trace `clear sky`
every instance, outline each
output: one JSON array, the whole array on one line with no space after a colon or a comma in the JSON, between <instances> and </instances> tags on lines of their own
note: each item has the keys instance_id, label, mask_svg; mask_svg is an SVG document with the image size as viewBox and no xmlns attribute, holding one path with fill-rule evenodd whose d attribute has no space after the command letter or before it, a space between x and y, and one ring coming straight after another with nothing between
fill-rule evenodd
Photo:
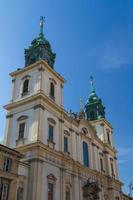
<instances>
[{"instance_id":1,"label":"clear sky","mask_svg":"<svg viewBox=\"0 0 133 200\"><path fill-rule=\"evenodd\" d=\"M132 120L133 112L133 0L33 0L25 0L21 1L15 0L11 1L7 0L2 0L0 4L0 73L0 139L2 139L5 125L5 117L6 113L2 107L9 102L11 93L11 80L8 74L20 67L24 67L24 50L39 33L39 21L40 15L46 16L45 29L45 36L51 43L53 51L57 54L55 66L56 71L63 75L67 81L65 88L65 108L75 111L79 111L79 100L81 97L85 103L90 93L89 76L93 75L95 79L95 88L97 95L101 97L106 107L106 117L110 122L114 128L114 142L119 152L118 157L120 177L125 184L124 190L128 192L128 182L133 179L133 124Z\"/></svg>"}]
</instances>

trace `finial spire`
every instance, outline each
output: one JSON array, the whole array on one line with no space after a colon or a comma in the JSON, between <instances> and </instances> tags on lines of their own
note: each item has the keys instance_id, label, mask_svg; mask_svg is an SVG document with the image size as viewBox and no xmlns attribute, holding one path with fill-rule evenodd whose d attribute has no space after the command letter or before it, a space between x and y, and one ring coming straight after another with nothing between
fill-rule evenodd
<instances>
[{"instance_id":1,"label":"finial spire","mask_svg":"<svg viewBox=\"0 0 133 200\"><path fill-rule=\"evenodd\" d=\"M46 17L41 16L40 19L40 34L43 35L43 31L44 23L44 18Z\"/></svg>"},{"instance_id":2,"label":"finial spire","mask_svg":"<svg viewBox=\"0 0 133 200\"><path fill-rule=\"evenodd\" d=\"M91 93L95 93L94 86L94 80L93 76L90 76L90 80L91 88Z\"/></svg>"}]
</instances>

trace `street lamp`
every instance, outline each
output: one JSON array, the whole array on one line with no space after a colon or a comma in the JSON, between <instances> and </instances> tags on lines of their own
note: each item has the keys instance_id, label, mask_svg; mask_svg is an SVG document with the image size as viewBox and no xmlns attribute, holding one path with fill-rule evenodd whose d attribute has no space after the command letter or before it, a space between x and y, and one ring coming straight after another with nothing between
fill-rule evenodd
<instances>
[{"instance_id":1,"label":"street lamp","mask_svg":"<svg viewBox=\"0 0 133 200\"><path fill-rule=\"evenodd\" d=\"M129 184L130 196L131 197L133 197L132 195L133 187L133 181L130 181Z\"/></svg>"}]
</instances>

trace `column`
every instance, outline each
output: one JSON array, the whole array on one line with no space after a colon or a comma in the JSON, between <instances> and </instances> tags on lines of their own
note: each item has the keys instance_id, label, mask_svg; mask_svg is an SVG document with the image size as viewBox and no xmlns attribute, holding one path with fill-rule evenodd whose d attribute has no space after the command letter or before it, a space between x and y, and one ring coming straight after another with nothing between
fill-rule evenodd
<instances>
[{"instance_id":1,"label":"column","mask_svg":"<svg viewBox=\"0 0 133 200\"><path fill-rule=\"evenodd\" d=\"M38 158L37 160L37 158L33 158L30 162L30 167L31 165L29 172L28 188L28 196L27 194L28 198L27 199L37 200L41 200L42 184L41 179L42 181L42 173L43 165L43 161Z\"/></svg>"}]
</instances>

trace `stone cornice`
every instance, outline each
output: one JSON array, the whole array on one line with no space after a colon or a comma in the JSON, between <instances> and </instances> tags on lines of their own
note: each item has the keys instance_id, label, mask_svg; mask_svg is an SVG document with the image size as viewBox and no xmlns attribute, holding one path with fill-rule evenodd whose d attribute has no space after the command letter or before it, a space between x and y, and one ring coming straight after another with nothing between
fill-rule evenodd
<instances>
[{"instance_id":1,"label":"stone cornice","mask_svg":"<svg viewBox=\"0 0 133 200\"><path fill-rule=\"evenodd\" d=\"M11 77L16 77L16 76L21 74L22 73L27 72L37 67L38 67L39 64L41 64L41 66L42 70L44 67L44 71L46 67L48 71L52 73L52 74L56 76L56 78L57 78L63 83L67 82L66 81L63 77L49 66L45 61L41 60L39 61L38 61L35 63L26 67L22 68L19 70L15 71L11 73L10 74ZM40 68L40 67L38 68L39 70Z\"/></svg>"},{"instance_id":2,"label":"stone cornice","mask_svg":"<svg viewBox=\"0 0 133 200\"><path fill-rule=\"evenodd\" d=\"M93 120L95 121L90 121L91 124L96 124L97 122L103 124L105 123L106 124L112 129L114 128L112 126L106 119L102 118L103 119Z\"/></svg>"},{"instance_id":3,"label":"stone cornice","mask_svg":"<svg viewBox=\"0 0 133 200\"><path fill-rule=\"evenodd\" d=\"M97 177L97 178L100 182L103 181L112 185L117 185L117 187L120 187L122 184L119 180L112 178L107 175L93 169L88 168L83 166L80 162L76 161L73 160L69 155L65 155L64 153L48 147L48 146L44 144L40 141L38 141L38 142L30 144L25 145L20 147L17 147L16 150L19 151L24 154L28 151L32 151L36 154L32 153L32 160L34 161L38 161L37 158L41 158L41 162L45 161L45 157L46 158L48 162L55 162L55 165L58 165L64 169L64 170L71 171L76 174L80 174L81 177L88 177L88 175L93 178ZM27 160L24 161L28 161L28 158L24 158ZM37 151L37 155L36 153ZM29 159L31 159L30 157Z\"/></svg>"},{"instance_id":4,"label":"stone cornice","mask_svg":"<svg viewBox=\"0 0 133 200\"><path fill-rule=\"evenodd\" d=\"M20 159L21 158L24 156L19 152L4 145L0 144L0 152L2 152L10 155L15 156Z\"/></svg>"},{"instance_id":5,"label":"stone cornice","mask_svg":"<svg viewBox=\"0 0 133 200\"><path fill-rule=\"evenodd\" d=\"M34 110L41 108L39 109L45 110L45 107L43 105L39 104L35 105L34 108L33 106Z\"/></svg>"},{"instance_id":6,"label":"stone cornice","mask_svg":"<svg viewBox=\"0 0 133 200\"><path fill-rule=\"evenodd\" d=\"M34 101L36 100L40 100L40 102L39 107L40 106L42 105L43 107L43 100L51 106L60 112L63 112L64 111L62 107L58 105L54 102L47 96L42 92L38 92L38 93L33 95L26 98L21 99L21 100L10 103L4 106L4 107L6 110L10 110L17 107L21 106ZM38 106L38 105L39 104L35 105L36 106ZM42 103L41 101L42 99Z\"/></svg>"},{"instance_id":7,"label":"stone cornice","mask_svg":"<svg viewBox=\"0 0 133 200\"><path fill-rule=\"evenodd\" d=\"M78 127L78 123L75 119L71 119L67 114L65 110L64 110L62 106L60 106L54 102L46 95L41 91L39 92L38 93L33 95L26 98L21 99L17 101L10 103L4 106L4 107L6 110L10 110L17 107L24 105L28 103L34 102L35 100L39 100L39 104L38 104L33 107L34 109L38 108L38 106L43 109L43 108L46 109L45 105L44 107L43 99L44 101L44 102L48 104L49 106L53 108L61 114L63 118L62 119L62 123L65 119L66 120L70 123L74 124L77 128Z\"/></svg>"}]
</instances>

